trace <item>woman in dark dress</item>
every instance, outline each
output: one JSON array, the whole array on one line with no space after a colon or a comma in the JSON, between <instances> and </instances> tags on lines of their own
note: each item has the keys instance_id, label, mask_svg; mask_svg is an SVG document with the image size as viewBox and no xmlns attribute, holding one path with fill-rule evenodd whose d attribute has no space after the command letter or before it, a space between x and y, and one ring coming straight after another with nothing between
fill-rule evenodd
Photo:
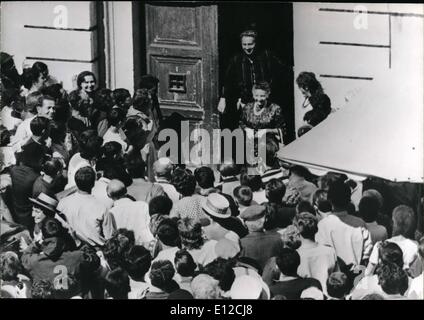
<instances>
[{"instance_id":1,"label":"woman in dark dress","mask_svg":"<svg viewBox=\"0 0 424 320\"><path fill-rule=\"evenodd\" d=\"M313 127L317 125L325 119L331 112L331 102L328 96L325 94L321 85L316 78L314 73L310 72L301 72L297 78L296 82L298 86L305 98L303 105L304 109L311 105L312 108L313 109L305 113L303 120L308 124Z\"/></svg>"}]
</instances>

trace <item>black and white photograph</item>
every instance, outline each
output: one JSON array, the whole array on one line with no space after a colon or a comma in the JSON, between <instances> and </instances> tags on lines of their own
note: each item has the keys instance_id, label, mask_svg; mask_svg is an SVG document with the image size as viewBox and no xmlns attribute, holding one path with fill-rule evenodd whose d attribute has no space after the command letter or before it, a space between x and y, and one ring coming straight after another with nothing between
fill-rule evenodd
<instances>
[{"instance_id":1,"label":"black and white photograph","mask_svg":"<svg viewBox=\"0 0 424 320\"><path fill-rule=\"evenodd\" d=\"M157 319L240 317L260 320L263 310L257 300L345 300L424 300L424 5L420 3L370 3L239 1L1 1L0 81L0 298L39 300L124 300L160 300ZM283 308L285 303L268 301L265 308Z\"/></svg>"}]
</instances>

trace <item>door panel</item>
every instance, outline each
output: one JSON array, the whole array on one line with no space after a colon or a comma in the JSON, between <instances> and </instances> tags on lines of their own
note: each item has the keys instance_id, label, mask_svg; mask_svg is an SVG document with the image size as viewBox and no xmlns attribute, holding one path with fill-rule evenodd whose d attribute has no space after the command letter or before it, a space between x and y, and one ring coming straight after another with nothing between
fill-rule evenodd
<instances>
[{"instance_id":1,"label":"door panel","mask_svg":"<svg viewBox=\"0 0 424 320\"><path fill-rule=\"evenodd\" d=\"M149 7L147 13L151 28L149 29L148 38L148 43L155 45L175 45L196 46L200 47L201 35L200 23L201 18L198 8L176 7L163 7L154 5Z\"/></svg>"},{"instance_id":2,"label":"door panel","mask_svg":"<svg viewBox=\"0 0 424 320\"><path fill-rule=\"evenodd\" d=\"M190 109L193 117L196 117L196 112L203 112L203 96L201 93L202 88L197 87L202 84L202 59L190 58L155 56L151 55L150 66L152 73L158 76L161 85L160 90L160 94L161 104L173 111L177 112L182 108ZM184 77L185 83L185 88L173 87L173 78L169 78L173 76L179 76Z\"/></svg>"},{"instance_id":3,"label":"door panel","mask_svg":"<svg viewBox=\"0 0 424 320\"><path fill-rule=\"evenodd\" d=\"M146 45L147 71L160 79L159 96L161 108L165 117L175 111L193 120L200 120L207 124L211 124L212 114L216 108L218 93L218 57L217 34L217 5L204 4L200 2L180 3L156 3L152 2L147 4L145 8L146 28Z\"/></svg>"}]
</instances>

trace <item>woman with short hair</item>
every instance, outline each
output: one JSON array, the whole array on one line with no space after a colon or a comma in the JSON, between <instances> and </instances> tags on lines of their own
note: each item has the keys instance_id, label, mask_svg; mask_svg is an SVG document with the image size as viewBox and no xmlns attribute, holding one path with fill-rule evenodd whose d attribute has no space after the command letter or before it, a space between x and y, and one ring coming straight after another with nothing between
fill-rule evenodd
<instances>
[{"instance_id":1,"label":"woman with short hair","mask_svg":"<svg viewBox=\"0 0 424 320\"><path fill-rule=\"evenodd\" d=\"M69 101L72 107L72 116L84 122L84 125L89 126L91 125L88 120L91 116L94 109L94 98L95 90L97 82L96 78L93 72L89 71L82 71L77 77L77 89L69 93Z\"/></svg>"},{"instance_id":2,"label":"woman with short hair","mask_svg":"<svg viewBox=\"0 0 424 320\"><path fill-rule=\"evenodd\" d=\"M416 218L413 209L405 205L400 205L395 208L392 214L393 230L392 237L386 241L396 243L402 250L404 263L403 268L408 271L412 277L418 276L421 272L421 265L410 270L410 267L419 262L418 251L418 244L414 239L414 235L416 228ZM370 275L374 273L374 270L379 260L379 249L381 242L375 243L375 245L370 257L366 272L366 275Z\"/></svg>"},{"instance_id":3,"label":"woman with short hair","mask_svg":"<svg viewBox=\"0 0 424 320\"><path fill-rule=\"evenodd\" d=\"M181 248L186 250L190 253L194 260L198 265L204 266L217 258L217 253L216 255L215 249L217 242L216 240L204 240L203 235L202 225L198 222L193 219L187 217L179 220L178 225L179 234L181 241Z\"/></svg>"},{"instance_id":4,"label":"woman with short hair","mask_svg":"<svg viewBox=\"0 0 424 320\"><path fill-rule=\"evenodd\" d=\"M22 78L23 85L27 90L23 95L26 96L31 93L38 91L44 88L49 78L49 71L47 65L42 62L38 61L33 64L31 68L27 68L23 70Z\"/></svg>"},{"instance_id":5,"label":"woman with short hair","mask_svg":"<svg viewBox=\"0 0 424 320\"><path fill-rule=\"evenodd\" d=\"M283 132L285 129L285 120L283 114L282 108L278 105L270 101L269 98L271 93L271 89L269 83L265 81L253 84L252 93L254 101L246 104L243 108L240 123L240 127L245 130L249 138L250 135L254 132L246 129L251 129L255 130L266 129L278 142L283 142Z\"/></svg>"},{"instance_id":6,"label":"woman with short hair","mask_svg":"<svg viewBox=\"0 0 424 320\"><path fill-rule=\"evenodd\" d=\"M204 197L195 193L196 185L196 180L194 175L191 171L187 169L178 168L173 171L171 183L175 186L176 191L180 193L182 197L181 199L175 202L170 214L171 217L181 218L188 217L197 221L204 217L202 209L202 202Z\"/></svg>"}]
</instances>

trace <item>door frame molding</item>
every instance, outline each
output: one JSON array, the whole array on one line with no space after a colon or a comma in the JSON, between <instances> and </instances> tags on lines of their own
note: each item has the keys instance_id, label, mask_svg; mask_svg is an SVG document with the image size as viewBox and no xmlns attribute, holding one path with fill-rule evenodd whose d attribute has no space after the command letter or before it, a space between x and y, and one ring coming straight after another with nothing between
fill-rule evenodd
<instances>
[{"instance_id":1,"label":"door frame molding","mask_svg":"<svg viewBox=\"0 0 424 320\"><path fill-rule=\"evenodd\" d=\"M120 88L126 88L131 92L134 88L134 45L133 34L134 30L133 15L133 6L132 2L126 1L121 2L115 1L104 1L103 6L104 46L105 68L105 81L106 87L111 89Z\"/></svg>"}]
</instances>

